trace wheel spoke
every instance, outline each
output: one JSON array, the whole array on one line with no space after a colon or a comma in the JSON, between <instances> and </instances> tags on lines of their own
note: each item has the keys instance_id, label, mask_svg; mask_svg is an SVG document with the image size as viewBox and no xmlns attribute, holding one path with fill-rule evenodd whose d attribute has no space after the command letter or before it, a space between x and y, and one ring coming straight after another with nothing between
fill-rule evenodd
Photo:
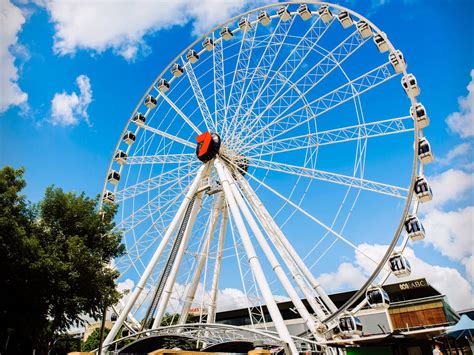
<instances>
[{"instance_id":1,"label":"wheel spoke","mask_svg":"<svg viewBox=\"0 0 474 355\"><path fill-rule=\"evenodd\" d=\"M192 153L183 153L181 154L171 154L151 155L133 156L127 157L126 163L127 165L146 164L183 164L190 163L196 160L196 155Z\"/></svg>"},{"instance_id":2,"label":"wheel spoke","mask_svg":"<svg viewBox=\"0 0 474 355\"><path fill-rule=\"evenodd\" d=\"M258 61L257 65L255 67L244 93L244 99L248 95L250 88L253 87L260 92L265 82L265 79L269 74L273 65L277 58L282 46L277 46L278 43L283 43L292 26L294 20L294 16L289 22L279 21L271 35L266 38L267 41L266 46ZM225 133L230 134L226 129ZM251 105L255 102L251 101ZM223 136L227 138L227 135Z\"/></svg>"},{"instance_id":3,"label":"wheel spoke","mask_svg":"<svg viewBox=\"0 0 474 355\"><path fill-rule=\"evenodd\" d=\"M225 113L226 109L226 101L225 78L225 73L223 53L223 39L215 39L215 45L213 51L214 78L214 90L215 112L214 111L215 126L219 128L219 122L224 120Z\"/></svg>"},{"instance_id":4,"label":"wheel spoke","mask_svg":"<svg viewBox=\"0 0 474 355\"><path fill-rule=\"evenodd\" d=\"M248 165L258 168L265 169L308 178L329 182L337 184L355 187L361 189L395 197L405 199L408 193L408 189L355 177L323 171L299 166L258 159L254 158L249 161Z\"/></svg>"},{"instance_id":5,"label":"wheel spoke","mask_svg":"<svg viewBox=\"0 0 474 355\"><path fill-rule=\"evenodd\" d=\"M243 130L251 133L265 113L279 101L283 100L293 87L299 87L302 91L301 95L292 103L287 107L290 108L293 106L306 95L339 66L368 40L361 37L358 31L355 31L330 52L326 54L323 58L308 70L299 78L291 86L281 93L282 88L279 89L272 100L262 112L260 112L251 125Z\"/></svg>"},{"instance_id":6,"label":"wheel spoke","mask_svg":"<svg viewBox=\"0 0 474 355\"><path fill-rule=\"evenodd\" d=\"M272 188L261 180L257 178L253 175L247 172L246 175L271 192L300 212L307 217L320 226L351 247L362 255L363 255L377 265L380 264L379 263L350 241L316 218L309 213L301 207L296 204ZM231 162L229 163L233 164L235 169L242 170Z\"/></svg>"},{"instance_id":7,"label":"wheel spoke","mask_svg":"<svg viewBox=\"0 0 474 355\"><path fill-rule=\"evenodd\" d=\"M336 144L357 140L385 136L409 132L411 132L415 129L408 126L412 121L411 116L404 116L402 117L350 126L347 127L334 129L286 138L275 140L270 139L253 146L250 152L255 151L256 153L256 148L264 146L263 151L252 155L247 155L250 157L260 157L273 154L284 153L296 150L307 149L325 145Z\"/></svg>"},{"instance_id":8,"label":"wheel spoke","mask_svg":"<svg viewBox=\"0 0 474 355\"><path fill-rule=\"evenodd\" d=\"M198 162L195 162L180 166L174 169L168 171L160 175L153 177L149 179L127 187L123 189L116 192L116 202L119 203L123 201L137 196L148 191L159 188L175 180L181 176L181 174L185 174L186 176L190 176L195 173L197 169L195 164Z\"/></svg>"},{"instance_id":9,"label":"wheel spoke","mask_svg":"<svg viewBox=\"0 0 474 355\"><path fill-rule=\"evenodd\" d=\"M195 98L206 126L208 132L211 128L216 129L213 125L213 121L206 101L203 95L201 87L196 77L192 64L188 62L187 64L182 57L182 61L189 80L191 84Z\"/></svg>"},{"instance_id":10,"label":"wheel spoke","mask_svg":"<svg viewBox=\"0 0 474 355\"><path fill-rule=\"evenodd\" d=\"M188 141L163 131L152 127L148 125L142 125L142 128L148 131L156 134L173 141L189 147L194 148L196 147L196 144L192 143Z\"/></svg>"},{"instance_id":11,"label":"wheel spoke","mask_svg":"<svg viewBox=\"0 0 474 355\"><path fill-rule=\"evenodd\" d=\"M254 44L254 40L258 26L257 24L243 33L235 66L229 93L227 101L224 119L225 124L222 131L223 136L227 136L235 119L231 122L227 122L228 116L236 117L236 114L230 112L233 106L238 106L239 101L238 97L242 96L252 53Z\"/></svg>"},{"instance_id":12,"label":"wheel spoke","mask_svg":"<svg viewBox=\"0 0 474 355\"><path fill-rule=\"evenodd\" d=\"M176 111L178 115L182 117L185 122L198 134L201 134L201 132L189 118L183 113L167 95L157 89L160 94L160 96L164 98L167 103Z\"/></svg>"},{"instance_id":13,"label":"wheel spoke","mask_svg":"<svg viewBox=\"0 0 474 355\"><path fill-rule=\"evenodd\" d=\"M287 57L267 82L265 86L259 91L256 98L252 100L252 103L250 107L239 119L238 123L235 128L233 133L241 132L242 127L252 126L251 122L253 121L252 112L256 103L260 100L263 93L266 92L277 77L283 76L284 78L273 96L276 98L289 82L291 78L304 62L306 58L311 52L335 20L330 21L327 25L319 18L317 18L312 25L293 48ZM257 121L272 105L275 99L273 99L257 117ZM236 117L239 113L239 109L236 114Z\"/></svg>"},{"instance_id":14,"label":"wheel spoke","mask_svg":"<svg viewBox=\"0 0 474 355\"><path fill-rule=\"evenodd\" d=\"M374 88L398 75L390 70L391 63L386 63L378 67L320 97L285 115L286 112L290 109L291 105L287 108L271 122L270 122L252 135L247 144L249 145L263 132L276 125L281 129L281 133L276 133L272 138L276 138L316 118L338 106ZM298 120L296 113L306 109L309 105L313 112L309 117Z\"/></svg>"}]
</instances>

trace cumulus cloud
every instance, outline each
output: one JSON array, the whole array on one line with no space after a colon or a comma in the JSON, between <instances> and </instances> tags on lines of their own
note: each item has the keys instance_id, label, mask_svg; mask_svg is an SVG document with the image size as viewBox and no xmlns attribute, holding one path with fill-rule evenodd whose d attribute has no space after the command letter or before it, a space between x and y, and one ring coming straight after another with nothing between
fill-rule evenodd
<instances>
[{"instance_id":1,"label":"cumulus cloud","mask_svg":"<svg viewBox=\"0 0 474 355\"><path fill-rule=\"evenodd\" d=\"M450 130L455 133L459 134L462 138L473 137L474 135L474 69L472 69L470 74L471 76L471 80L467 87L468 92L467 96L460 97L458 100L459 104L459 111L451 114L447 117L446 121Z\"/></svg>"},{"instance_id":2,"label":"cumulus cloud","mask_svg":"<svg viewBox=\"0 0 474 355\"><path fill-rule=\"evenodd\" d=\"M460 158L466 158L462 161L471 160L471 154L470 152L471 148L471 144L466 142L456 145L456 146L450 150L448 152L445 157L438 158L436 159L436 163L442 166L445 166L451 164L455 159Z\"/></svg>"},{"instance_id":3,"label":"cumulus cloud","mask_svg":"<svg viewBox=\"0 0 474 355\"><path fill-rule=\"evenodd\" d=\"M15 65L15 54L20 54L25 52L26 48L22 46L18 43L18 34L21 30L25 22L25 18L19 8L15 6L8 0L2 0L0 3L0 21L2 25L0 27L0 61L1 65L0 76L0 113L4 112L12 106L26 105L27 98L27 94L21 90L18 84L19 75L18 74L18 69Z\"/></svg>"},{"instance_id":4,"label":"cumulus cloud","mask_svg":"<svg viewBox=\"0 0 474 355\"><path fill-rule=\"evenodd\" d=\"M318 278L318 280L323 287L327 292L333 292L343 290L347 290L356 289L360 287L367 279L362 269L361 268L350 263L341 263L336 271L331 273L327 273L321 274Z\"/></svg>"},{"instance_id":5,"label":"cumulus cloud","mask_svg":"<svg viewBox=\"0 0 474 355\"><path fill-rule=\"evenodd\" d=\"M76 83L79 89L79 95L74 92L70 94L64 92L55 94L51 103L51 116L50 123L54 125L65 126L72 126L77 125L80 121L82 119L90 125L89 118L87 111L89 105L92 101L92 93L90 80L86 75L81 75L76 78Z\"/></svg>"},{"instance_id":6,"label":"cumulus cloud","mask_svg":"<svg viewBox=\"0 0 474 355\"><path fill-rule=\"evenodd\" d=\"M192 23L194 35L202 34L227 19L238 14L246 8L252 7L265 0L246 1L242 0L190 0L156 1L143 0L133 1L122 1L106 0L97 2L89 0L78 1L45 0L41 2L46 8L55 27L54 44L54 51L61 55L73 54L78 50L84 49L100 53L110 49L127 60L134 60L138 54L146 54L149 49L144 37L160 30Z\"/></svg>"},{"instance_id":7,"label":"cumulus cloud","mask_svg":"<svg viewBox=\"0 0 474 355\"><path fill-rule=\"evenodd\" d=\"M472 236L474 216L474 206L471 206L455 211L444 212L436 209L428 213L423 219L423 223L429 237L424 242L431 245L443 255L454 261L461 262L465 267L468 278L472 282L472 274L474 247L472 240Z\"/></svg>"},{"instance_id":8,"label":"cumulus cloud","mask_svg":"<svg viewBox=\"0 0 474 355\"><path fill-rule=\"evenodd\" d=\"M439 174L429 177L429 182L433 192L433 200L428 203L421 206L421 211L424 212L431 210L437 207L441 207L449 202L457 202L468 199L472 199L472 189L474 186L474 179L472 174L456 169L450 169Z\"/></svg>"}]
</instances>

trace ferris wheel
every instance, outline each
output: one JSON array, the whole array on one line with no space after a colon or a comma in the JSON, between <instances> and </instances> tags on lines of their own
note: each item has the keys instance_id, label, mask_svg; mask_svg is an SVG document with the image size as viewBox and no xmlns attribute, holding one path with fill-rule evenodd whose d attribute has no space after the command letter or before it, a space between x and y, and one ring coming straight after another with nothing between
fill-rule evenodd
<instances>
[{"instance_id":1,"label":"ferris wheel","mask_svg":"<svg viewBox=\"0 0 474 355\"><path fill-rule=\"evenodd\" d=\"M332 338L348 338L362 334L361 322L355 315L362 307L385 308L391 303L382 287L390 276L403 277L410 275L410 263L402 254L408 242L425 238L424 229L416 215L419 203L430 201L432 194L422 168L433 159L431 147L422 130L430 122L424 106L416 100L421 91L414 75L409 73L403 54L392 45L386 34L364 17L339 5L311 1L274 4L246 12L211 30L182 51L153 82L129 118L112 157L103 190L102 203L118 204L116 231L121 231L127 252L112 265L120 272L119 285L129 292L115 308L118 318L104 343L111 344L123 325L137 333L160 329L164 321L181 332L194 324L208 335L217 329L216 313L235 308L248 309L247 330L283 341L293 355L301 351L303 341L323 345ZM344 265L354 263L356 258L367 265L358 291L343 305L336 306L328 294L336 280L331 280ZM306 337L291 336L277 303L288 299L304 323ZM364 244L384 245L384 254L377 256L364 251Z\"/></svg>"}]
</instances>

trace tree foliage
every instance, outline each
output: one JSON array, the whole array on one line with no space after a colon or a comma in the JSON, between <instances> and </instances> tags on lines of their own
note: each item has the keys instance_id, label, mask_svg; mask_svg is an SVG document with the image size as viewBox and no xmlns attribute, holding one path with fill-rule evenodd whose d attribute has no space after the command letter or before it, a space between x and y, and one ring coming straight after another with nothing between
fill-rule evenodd
<instances>
[{"instance_id":1,"label":"tree foliage","mask_svg":"<svg viewBox=\"0 0 474 355\"><path fill-rule=\"evenodd\" d=\"M81 345L81 351L86 352L90 352L98 348L100 343L100 327L95 329L94 330L89 336L88 336L86 341ZM110 331L108 328L104 328L104 338L107 336Z\"/></svg>"},{"instance_id":2,"label":"tree foliage","mask_svg":"<svg viewBox=\"0 0 474 355\"><path fill-rule=\"evenodd\" d=\"M26 185L23 175L25 171L5 167L0 172L0 287L1 291L0 314L0 344L4 344L9 337L8 352L29 352L34 347L40 353L47 351L48 343L52 342L55 335L80 321L79 316L86 314L94 318L99 318L104 305L114 304L120 296L115 289L116 272L107 266L111 259L122 254L124 249L120 242L120 235L113 232L115 208L107 207L99 212L98 205L98 197L92 200L83 194L69 193L53 186L48 188L42 201L35 205L29 204L21 192Z\"/></svg>"}]
</instances>

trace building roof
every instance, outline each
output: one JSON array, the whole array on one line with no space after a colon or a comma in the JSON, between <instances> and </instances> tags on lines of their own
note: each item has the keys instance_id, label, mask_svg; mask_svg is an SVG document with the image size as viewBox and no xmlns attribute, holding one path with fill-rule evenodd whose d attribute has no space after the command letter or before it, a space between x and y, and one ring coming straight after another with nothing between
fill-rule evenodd
<instances>
[{"instance_id":1,"label":"building roof","mask_svg":"<svg viewBox=\"0 0 474 355\"><path fill-rule=\"evenodd\" d=\"M398 302L418 300L433 297L443 297L445 296L428 283L426 279L423 278L399 283L390 284L383 286L384 289L389 295L391 302ZM241 318L243 319L248 317L248 309L246 308L231 310L216 313L216 322L224 322L231 319ZM293 309L294 307L291 301L277 303L277 305L285 319L295 319L300 317L298 313ZM338 308L340 307L352 297L356 292L355 290L328 295ZM263 311L266 315L268 313L265 305L261 305ZM309 311L310 307L305 298L303 302ZM363 297L361 297L355 304L359 303Z\"/></svg>"}]
</instances>

